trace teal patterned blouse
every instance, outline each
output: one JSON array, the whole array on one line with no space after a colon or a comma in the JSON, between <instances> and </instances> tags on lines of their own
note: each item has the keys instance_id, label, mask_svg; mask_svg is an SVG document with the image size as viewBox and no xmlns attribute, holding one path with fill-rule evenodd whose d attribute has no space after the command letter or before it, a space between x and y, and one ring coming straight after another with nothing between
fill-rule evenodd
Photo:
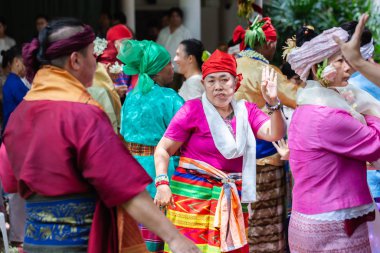
<instances>
[{"instance_id":1,"label":"teal patterned blouse","mask_svg":"<svg viewBox=\"0 0 380 253\"><path fill-rule=\"evenodd\" d=\"M156 146L164 134L171 120L184 103L184 101L173 89L162 87L156 84L146 95L139 92L130 92L127 96L123 105L121 115L121 128L120 132L126 142L135 143L150 146ZM144 168L154 181L155 175L156 177L153 156L134 156L137 160ZM179 157L171 157L168 172L169 179L171 176L178 165ZM152 198L154 198L156 191L154 183L153 183L146 187Z\"/></svg>"}]
</instances>

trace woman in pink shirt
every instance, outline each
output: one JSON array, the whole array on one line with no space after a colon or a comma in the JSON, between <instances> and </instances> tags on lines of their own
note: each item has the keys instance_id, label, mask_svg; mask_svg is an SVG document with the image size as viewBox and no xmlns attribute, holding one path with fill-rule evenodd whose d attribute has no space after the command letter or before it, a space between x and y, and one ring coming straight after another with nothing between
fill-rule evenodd
<instances>
[{"instance_id":1,"label":"woman in pink shirt","mask_svg":"<svg viewBox=\"0 0 380 253\"><path fill-rule=\"evenodd\" d=\"M296 98L298 106L293 115L289 131L290 165L294 177L293 200L293 207L289 230L289 244L292 252L371 252L368 234L367 221L372 221L375 216L375 207L368 188L366 178L366 161L372 162L380 159L380 123L379 119L368 114L364 116L356 111L357 104L345 100L341 93L341 87L346 85L349 77L350 67L343 58L337 45L333 39L334 35L345 41L349 38L347 32L340 28L331 28L292 52L289 56L289 62L297 74L305 81L310 74L312 80L308 80L305 89L301 90Z\"/></svg>"},{"instance_id":2,"label":"woman in pink shirt","mask_svg":"<svg viewBox=\"0 0 380 253\"><path fill-rule=\"evenodd\" d=\"M236 72L236 61L232 56L217 50L202 66L202 81L205 91L201 99L188 100L172 120L164 136L158 145L155 152L156 178L157 193L155 200L157 205L168 208L167 215L182 233L195 242L202 252L248 252L248 247L246 234L247 222L247 206L240 203L253 203L256 199L256 157L255 138L271 141L280 139L284 135L285 127L284 120L279 110L280 105L277 96L277 86L275 74L266 69L263 76L262 90L271 114L270 118L254 104L243 101L236 102L233 97L238 80ZM179 166L173 176L169 188L169 181L166 175L169 157L175 153L181 147L181 157ZM169 252L167 246L164 252Z\"/></svg>"}]
</instances>

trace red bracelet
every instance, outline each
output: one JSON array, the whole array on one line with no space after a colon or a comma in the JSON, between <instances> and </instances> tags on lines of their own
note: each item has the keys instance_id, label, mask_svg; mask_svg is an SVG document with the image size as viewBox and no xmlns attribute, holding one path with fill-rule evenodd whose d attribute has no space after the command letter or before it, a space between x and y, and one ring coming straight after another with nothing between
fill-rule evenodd
<instances>
[{"instance_id":1,"label":"red bracelet","mask_svg":"<svg viewBox=\"0 0 380 253\"><path fill-rule=\"evenodd\" d=\"M169 187L169 181L164 180L160 180L162 181L157 181L159 182L155 183L156 188L161 185L168 185Z\"/></svg>"}]
</instances>

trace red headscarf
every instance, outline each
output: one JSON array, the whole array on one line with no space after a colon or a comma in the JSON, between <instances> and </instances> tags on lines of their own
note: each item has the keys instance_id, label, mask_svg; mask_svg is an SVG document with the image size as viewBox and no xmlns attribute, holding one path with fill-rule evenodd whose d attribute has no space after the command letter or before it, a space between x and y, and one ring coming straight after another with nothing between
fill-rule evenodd
<instances>
[{"instance_id":1,"label":"red headscarf","mask_svg":"<svg viewBox=\"0 0 380 253\"><path fill-rule=\"evenodd\" d=\"M276 30L272 24L271 21L270 17L266 17L261 19L266 23L262 26L262 29L265 35L267 43L268 42L273 41L277 41L277 34ZM240 50L244 50L246 46L244 42L245 38L246 31L243 27L239 25L235 29L233 33L233 39L232 39L234 43L240 43Z\"/></svg>"},{"instance_id":2,"label":"red headscarf","mask_svg":"<svg viewBox=\"0 0 380 253\"><path fill-rule=\"evenodd\" d=\"M277 41L277 34L276 30L272 24L271 22L271 18L270 17L266 17L261 20L266 22L265 23L262 27L262 29L264 32L266 37L266 41L268 42L273 41Z\"/></svg>"},{"instance_id":3,"label":"red headscarf","mask_svg":"<svg viewBox=\"0 0 380 253\"><path fill-rule=\"evenodd\" d=\"M113 41L109 41L107 47L103 52L97 59L97 61L106 64L112 64L116 62L116 61L120 63L121 63L116 57L118 53Z\"/></svg>"},{"instance_id":4,"label":"red headscarf","mask_svg":"<svg viewBox=\"0 0 380 253\"><path fill-rule=\"evenodd\" d=\"M119 61L116 57L118 53L114 43L116 40L125 39L131 39L133 36L132 32L124 25L120 24L119 24L110 28L107 33L106 38L108 42L107 48L103 51L102 55L98 56L98 61L103 63L106 64L112 64L116 62L116 61L120 63L121 65L121 61Z\"/></svg>"},{"instance_id":5,"label":"red headscarf","mask_svg":"<svg viewBox=\"0 0 380 253\"><path fill-rule=\"evenodd\" d=\"M221 72L227 72L234 76L234 77L238 77L237 88L236 87L237 90L240 85L241 75L237 75L236 68L237 70L237 64L235 58L231 55L227 53L223 52L219 50L216 50L209 58L209 59L204 62L202 66L202 79L205 79L205 77L212 73Z\"/></svg>"},{"instance_id":6,"label":"red headscarf","mask_svg":"<svg viewBox=\"0 0 380 253\"><path fill-rule=\"evenodd\" d=\"M233 33L233 37L232 40L234 44L240 43L240 50L244 50L245 46L244 40L245 38L246 30L240 25L236 27Z\"/></svg>"},{"instance_id":7,"label":"red headscarf","mask_svg":"<svg viewBox=\"0 0 380 253\"><path fill-rule=\"evenodd\" d=\"M235 58L231 55L226 53L219 50L217 50L203 63L202 68L202 77L203 79L208 75L212 73L219 72L227 72L234 76L234 78L237 74L236 75L236 70L237 64Z\"/></svg>"},{"instance_id":8,"label":"red headscarf","mask_svg":"<svg viewBox=\"0 0 380 253\"><path fill-rule=\"evenodd\" d=\"M131 39L133 36L132 32L124 25L123 24L119 24L110 28L107 33L106 36L107 41L115 41L121 39Z\"/></svg>"}]
</instances>

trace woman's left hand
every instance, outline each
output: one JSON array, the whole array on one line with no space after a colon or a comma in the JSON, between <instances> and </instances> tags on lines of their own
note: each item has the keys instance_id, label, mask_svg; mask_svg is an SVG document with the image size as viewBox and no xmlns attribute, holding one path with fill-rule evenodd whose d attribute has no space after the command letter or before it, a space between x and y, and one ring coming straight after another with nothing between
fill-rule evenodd
<instances>
[{"instance_id":1,"label":"woman's left hand","mask_svg":"<svg viewBox=\"0 0 380 253\"><path fill-rule=\"evenodd\" d=\"M272 142L272 143L281 157L281 160L289 160L289 158L290 150L289 150L287 141L283 138L277 142Z\"/></svg>"},{"instance_id":2,"label":"woman's left hand","mask_svg":"<svg viewBox=\"0 0 380 253\"><path fill-rule=\"evenodd\" d=\"M265 100L270 106L274 106L278 103L277 92L277 74L274 69L268 66L266 66L262 71L261 91Z\"/></svg>"}]
</instances>

